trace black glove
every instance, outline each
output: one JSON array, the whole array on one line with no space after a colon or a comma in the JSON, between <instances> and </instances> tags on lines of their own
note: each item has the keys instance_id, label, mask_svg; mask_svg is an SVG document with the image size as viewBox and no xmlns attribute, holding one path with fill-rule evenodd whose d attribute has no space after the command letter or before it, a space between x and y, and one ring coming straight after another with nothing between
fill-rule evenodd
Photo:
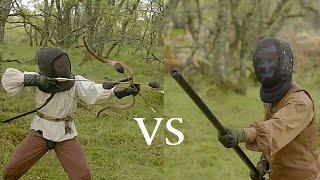
<instances>
[{"instance_id":1,"label":"black glove","mask_svg":"<svg viewBox=\"0 0 320 180\"><path fill-rule=\"evenodd\" d=\"M123 99L121 98L132 95L135 96L139 93L140 89L140 87L138 87L135 85L136 86L131 86L127 88L121 89L123 88L117 88L117 86L114 90L114 92L115 96L119 99Z\"/></svg>"},{"instance_id":2,"label":"black glove","mask_svg":"<svg viewBox=\"0 0 320 180\"><path fill-rule=\"evenodd\" d=\"M131 95L135 96L138 95L138 94L140 90L140 84L134 84L129 86L132 88L135 88L137 91Z\"/></svg>"},{"instance_id":3,"label":"black glove","mask_svg":"<svg viewBox=\"0 0 320 180\"><path fill-rule=\"evenodd\" d=\"M219 130L218 137L219 141L227 148L232 148L236 146L240 143L243 142L245 142L245 131L243 129L231 128L226 128L227 133L225 134L223 136Z\"/></svg>"},{"instance_id":4,"label":"black glove","mask_svg":"<svg viewBox=\"0 0 320 180\"><path fill-rule=\"evenodd\" d=\"M269 169L269 164L266 158L262 155L260 160L257 165L257 167L256 167L259 172L259 174L257 175L252 171L250 172L250 176L251 180L264 180L265 178L263 177Z\"/></svg>"},{"instance_id":5,"label":"black glove","mask_svg":"<svg viewBox=\"0 0 320 180\"><path fill-rule=\"evenodd\" d=\"M109 90L113 88L114 86L115 88L116 83L112 82L103 82L102 84L102 88L105 89Z\"/></svg>"},{"instance_id":6,"label":"black glove","mask_svg":"<svg viewBox=\"0 0 320 180\"><path fill-rule=\"evenodd\" d=\"M24 77L24 83L23 81L24 86L36 86L40 88L38 89L49 89L51 87L56 85L57 83L58 82L54 79L46 76L33 74L25 74Z\"/></svg>"},{"instance_id":7,"label":"black glove","mask_svg":"<svg viewBox=\"0 0 320 180\"><path fill-rule=\"evenodd\" d=\"M265 173L261 171L258 169L259 173L259 175L257 175L252 171L250 171L250 176L251 180L262 180L266 179L263 177Z\"/></svg>"}]
</instances>

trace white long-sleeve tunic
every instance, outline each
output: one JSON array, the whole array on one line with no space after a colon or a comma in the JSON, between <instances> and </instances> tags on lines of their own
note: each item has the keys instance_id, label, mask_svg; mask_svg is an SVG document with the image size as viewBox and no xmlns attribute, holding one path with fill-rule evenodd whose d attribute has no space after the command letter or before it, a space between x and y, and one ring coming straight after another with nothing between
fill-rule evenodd
<instances>
[{"instance_id":1,"label":"white long-sleeve tunic","mask_svg":"<svg viewBox=\"0 0 320 180\"><path fill-rule=\"evenodd\" d=\"M74 86L69 90L56 93L46 106L39 110L41 113L51 117L58 118L64 118L71 115L75 112L77 105L77 100L80 100L88 104L98 104L103 102L110 97L114 95L113 89L109 90L103 89L101 84L97 84L91 81L75 81ZM38 74L34 72L22 72L16 69L8 68L4 73L2 77L2 85L6 92L7 92L11 95L15 95L20 92L24 89L33 89L35 92L35 102L37 108L44 104L51 94L42 92L35 86L28 87L24 87L23 83L24 81L24 74ZM43 119L36 115L35 116L31 125L31 129L38 131L38 130L42 131L44 138L52 141L59 142L66 140L71 139L78 135L74 122L75 121L67 122L71 129L71 133L65 134L65 122L54 122ZM83 77L79 75L75 76L75 80L87 80Z\"/></svg>"}]
</instances>

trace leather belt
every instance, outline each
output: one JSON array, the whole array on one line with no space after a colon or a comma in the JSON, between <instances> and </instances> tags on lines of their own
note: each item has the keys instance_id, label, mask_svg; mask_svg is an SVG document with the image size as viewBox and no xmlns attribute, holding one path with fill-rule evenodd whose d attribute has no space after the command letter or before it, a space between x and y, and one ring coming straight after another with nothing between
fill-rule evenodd
<instances>
[{"instance_id":1,"label":"leather belt","mask_svg":"<svg viewBox=\"0 0 320 180\"><path fill-rule=\"evenodd\" d=\"M43 119L53 122L65 122L65 134L71 133L71 129L68 123L68 122L72 122L73 121L73 117L72 116L68 116L64 118L56 118L48 116L38 111L37 112L37 116L38 116Z\"/></svg>"}]
</instances>

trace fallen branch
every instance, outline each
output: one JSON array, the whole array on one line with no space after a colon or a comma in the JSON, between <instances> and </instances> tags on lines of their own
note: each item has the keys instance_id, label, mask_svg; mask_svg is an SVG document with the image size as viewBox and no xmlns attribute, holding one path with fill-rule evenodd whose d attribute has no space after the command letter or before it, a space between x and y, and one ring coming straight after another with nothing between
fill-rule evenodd
<instances>
[{"instance_id":1,"label":"fallen branch","mask_svg":"<svg viewBox=\"0 0 320 180\"><path fill-rule=\"evenodd\" d=\"M15 62L21 64L25 63L29 60L23 59L6 59L3 61L2 62L6 63Z\"/></svg>"}]
</instances>

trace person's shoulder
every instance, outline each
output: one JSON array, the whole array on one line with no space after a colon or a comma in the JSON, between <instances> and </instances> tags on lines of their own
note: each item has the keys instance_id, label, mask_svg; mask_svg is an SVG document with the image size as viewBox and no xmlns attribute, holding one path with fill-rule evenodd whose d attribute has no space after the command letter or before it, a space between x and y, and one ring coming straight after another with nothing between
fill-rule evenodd
<instances>
[{"instance_id":1,"label":"person's shoulder","mask_svg":"<svg viewBox=\"0 0 320 180\"><path fill-rule=\"evenodd\" d=\"M76 87L80 87L84 88L82 87L86 88L92 86L92 81L91 81L88 79L80 75L76 75L75 78L76 81L75 82Z\"/></svg>"},{"instance_id":2,"label":"person's shoulder","mask_svg":"<svg viewBox=\"0 0 320 180\"><path fill-rule=\"evenodd\" d=\"M86 78L80 75L76 75L75 78L75 80L88 80Z\"/></svg>"},{"instance_id":3,"label":"person's shoulder","mask_svg":"<svg viewBox=\"0 0 320 180\"><path fill-rule=\"evenodd\" d=\"M302 88L295 82L294 81L292 85L294 90L295 91L291 91L288 96L286 100L288 103L303 104L307 106L312 108L313 106L313 102L311 98L311 96L306 90Z\"/></svg>"}]
</instances>

